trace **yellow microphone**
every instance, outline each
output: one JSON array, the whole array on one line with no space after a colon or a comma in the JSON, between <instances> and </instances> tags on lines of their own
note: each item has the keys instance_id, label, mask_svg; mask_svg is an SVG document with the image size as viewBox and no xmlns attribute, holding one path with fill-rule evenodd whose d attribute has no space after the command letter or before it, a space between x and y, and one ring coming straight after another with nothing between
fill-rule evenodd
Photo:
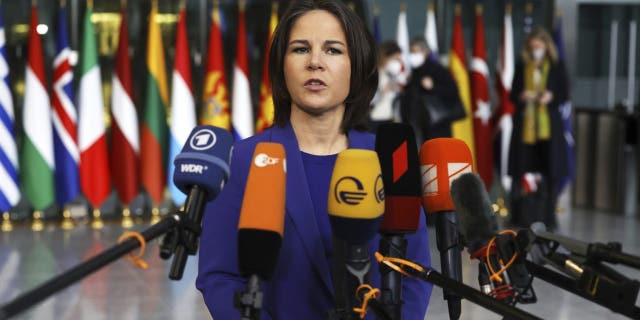
<instances>
[{"instance_id":1,"label":"yellow microphone","mask_svg":"<svg viewBox=\"0 0 640 320\"><path fill-rule=\"evenodd\" d=\"M376 152L371 150L355 149L347 149L338 154L332 175L328 200L328 209L333 233L339 238L349 243L358 244L365 243L375 235L381 222L385 207L384 196L384 189L380 165Z\"/></svg>"}]
</instances>

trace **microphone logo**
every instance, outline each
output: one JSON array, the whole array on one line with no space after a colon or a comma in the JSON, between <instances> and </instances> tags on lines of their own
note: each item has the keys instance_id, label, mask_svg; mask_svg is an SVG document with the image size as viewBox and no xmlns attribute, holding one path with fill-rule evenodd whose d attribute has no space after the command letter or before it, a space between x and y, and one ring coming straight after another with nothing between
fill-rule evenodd
<instances>
[{"instance_id":1,"label":"microphone logo","mask_svg":"<svg viewBox=\"0 0 640 320\"><path fill-rule=\"evenodd\" d=\"M274 165L278 163L280 159L271 157L264 153L259 153L261 154L256 155L254 161L254 163L256 166L261 168L270 165Z\"/></svg>"},{"instance_id":2,"label":"microphone logo","mask_svg":"<svg viewBox=\"0 0 640 320\"><path fill-rule=\"evenodd\" d=\"M439 191L438 184L438 166L434 164L421 165L423 196L437 196ZM472 167L470 163L462 162L451 162L447 164L447 171L449 186L450 187L452 182L463 174L472 172Z\"/></svg>"},{"instance_id":3,"label":"microphone logo","mask_svg":"<svg viewBox=\"0 0 640 320\"><path fill-rule=\"evenodd\" d=\"M189 142L190 147L195 150L201 151L209 149L213 147L217 143L217 138L215 134L212 130L208 129L202 129L197 132L193 134Z\"/></svg>"},{"instance_id":4,"label":"microphone logo","mask_svg":"<svg viewBox=\"0 0 640 320\"><path fill-rule=\"evenodd\" d=\"M363 183L356 178L350 176L346 176L339 179L334 188L334 196L338 204L339 203L345 203L349 205L356 205L360 204L367 194L364 190Z\"/></svg>"},{"instance_id":5,"label":"microphone logo","mask_svg":"<svg viewBox=\"0 0 640 320\"><path fill-rule=\"evenodd\" d=\"M385 195L383 181L381 173L377 178L374 184L374 194L377 202L379 203L384 201L385 197Z\"/></svg>"}]
</instances>

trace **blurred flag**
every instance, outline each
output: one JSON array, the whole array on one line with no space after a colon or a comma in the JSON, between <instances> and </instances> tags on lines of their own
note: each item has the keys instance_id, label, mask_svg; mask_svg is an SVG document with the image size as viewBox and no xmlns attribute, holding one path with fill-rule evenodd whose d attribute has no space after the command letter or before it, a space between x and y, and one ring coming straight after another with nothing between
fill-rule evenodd
<instances>
[{"instance_id":1,"label":"blurred flag","mask_svg":"<svg viewBox=\"0 0 640 320\"><path fill-rule=\"evenodd\" d=\"M37 7L33 5L31 9L31 15L29 31L28 62L25 75L25 87L23 113L23 125L24 135L21 152L20 179L26 197L36 210L43 210L53 204L55 196L54 185L54 156L50 101L47 90L43 59L43 54L40 37L36 30L38 23Z\"/></svg>"},{"instance_id":2,"label":"blurred flag","mask_svg":"<svg viewBox=\"0 0 640 320\"><path fill-rule=\"evenodd\" d=\"M466 118L457 121L452 124L452 133L453 137L463 140L468 146L475 160L476 154L474 144L473 127L469 75L466 64L466 54L462 29L461 12L461 5L456 3L455 10L454 27L453 31L452 44L449 60L449 64L450 71L457 85L461 101L466 112Z\"/></svg>"},{"instance_id":3,"label":"blurred flag","mask_svg":"<svg viewBox=\"0 0 640 320\"><path fill-rule=\"evenodd\" d=\"M231 130L227 82L225 74L225 68L222 39L220 25L220 21L219 4L217 0L214 3L208 46L206 70L203 94L203 111L201 117L200 123L204 125L211 125L220 127L229 130Z\"/></svg>"},{"instance_id":4,"label":"blurred flag","mask_svg":"<svg viewBox=\"0 0 640 320\"><path fill-rule=\"evenodd\" d=\"M0 11L0 111L0 213L5 212L17 204L20 199L20 193L18 181L18 153L15 138L15 116L13 102L9 80L9 67L6 58L6 39Z\"/></svg>"},{"instance_id":5,"label":"blurred flag","mask_svg":"<svg viewBox=\"0 0 640 320\"><path fill-rule=\"evenodd\" d=\"M174 167L173 162L187 140L190 133L196 125L196 117L192 86L190 61L186 23L186 15L184 7L180 10L177 28L175 51L174 66L172 78L171 105L171 121L169 143L169 153L167 182L173 201L176 206L182 206L186 199L186 195L176 187L173 181Z\"/></svg>"},{"instance_id":6,"label":"blurred flag","mask_svg":"<svg viewBox=\"0 0 640 320\"><path fill-rule=\"evenodd\" d=\"M514 55L514 47L512 18L511 14L512 10L511 4L507 4L505 7L504 23L501 42L501 48L499 48L498 67L498 71L496 84L499 99L497 133L496 148L498 152L497 157L498 172L503 188L507 191L511 190L512 179L508 174L508 158L512 132L513 130L513 121L512 116L516 108L510 100L510 92L515 70Z\"/></svg>"},{"instance_id":7,"label":"blurred flag","mask_svg":"<svg viewBox=\"0 0 640 320\"><path fill-rule=\"evenodd\" d=\"M66 7L60 7L58 18L57 53L54 59L53 82L53 132L55 159L55 172L56 194L57 203L62 206L77 197L80 192L79 173L78 169L79 155L77 132L78 117L72 89L73 83L73 74L69 58L71 53L69 46Z\"/></svg>"},{"instance_id":8,"label":"blurred flag","mask_svg":"<svg viewBox=\"0 0 640 320\"><path fill-rule=\"evenodd\" d=\"M528 1L525 6L525 14L524 18L523 29L525 36L529 34L532 30L534 21L533 20L533 12L534 6L533 8L533 3Z\"/></svg>"},{"instance_id":9,"label":"blurred flag","mask_svg":"<svg viewBox=\"0 0 640 320\"><path fill-rule=\"evenodd\" d=\"M277 14L278 10L277 2L273 2L269 26L269 31L267 39L267 43L264 56L262 79L260 90L260 102L256 127L256 133L261 132L272 125L274 117L274 107L271 89L271 85L269 81L268 62L269 64L269 53L273 34L277 26L278 20Z\"/></svg>"},{"instance_id":10,"label":"blurred flag","mask_svg":"<svg viewBox=\"0 0 640 320\"><path fill-rule=\"evenodd\" d=\"M411 68L409 56L410 52L410 42L408 28L407 23L406 4L402 2L400 12L398 17L397 24L397 28L396 41L402 52L402 63L403 65L402 72L398 78L398 81L405 84L411 72Z\"/></svg>"},{"instance_id":11,"label":"blurred flag","mask_svg":"<svg viewBox=\"0 0 640 320\"><path fill-rule=\"evenodd\" d=\"M382 40L382 35L380 27L380 15L379 17L380 12L379 5L375 3L374 2L373 11L373 35L376 42L378 45Z\"/></svg>"},{"instance_id":12,"label":"blurred flag","mask_svg":"<svg viewBox=\"0 0 640 320\"><path fill-rule=\"evenodd\" d=\"M157 9L157 2L153 1L149 21L147 49L147 66L148 72L147 79L146 102L141 129L141 165L141 178L142 184L152 199L154 206L158 205L162 200L166 182L165 171L167 131L167 123L166 110L169 100L163 47L160 29L156 21Z\"/></svg>"},{"instance_id":13,"label":"blurred flag","mask_svg":"<svg viewBox=\"0 0 640 320\"><path fill-rule=\"evenodd\" d=\"M138 115L133 100L133 88L128 44L129 40L124 6L121 10L121 21L118 47L115 59L115 71L112 77L112 95L111 99L112 111L111 146L110 159L113 170L112 174L115 188L122 203L126 206L135 198L139 190L139 178L138 165L140 150Z\"/></svg>"},{"instance_id":14,"label":"blurred flag","mask_svg":"<svg viewBox=\"0 0 640 320\"><path fill-rule=\"evenodd\" d=\"M80 80L78 97L79 105L79 135L80 159L80 175L82 190L94 209L100 207L109 195L111 186L110 181L104 113L100 70L98 62L94 28L91 21L92 9L89 5L84 18L81 60L81 67L82 75Z\"/></svg>"},{"instance_id":15,"label":"blurred flag","mask_svg":"<svg viewBox=\"0 0 640 320\"><path fill-rule=\"evenodd\" d=\"M236 59L234 67L232 102L232 124L233 130L236 140L244 139L254 134L253 108L252 108L250 88L248 73L248 66L245 21L245 10L246 0L241 0L238 2L239 8L239 12L237 36L237 44Z\"/></svg>"},{"instance_id":16,"label":"blurred flag","mask_svg":"<svg viewBox=\"0 0 640 320\"><path fill-rule=\"evenodd\" d=\"M576 162L575 157L575 141L573 137L572 120L572 104L570 100L566 100L559 107L562 119L564 137L566 141L567 145L568 176L560 179L558 187L558 193L561 193L566 185L575 179ZM554 39L557 47L560 61L565 62L565 54L564 43L562 33L562 16L558 14L555 25Z\"/></svg>"},{"instance_id":17,"label":"blurred flag","mask_svg":"<svg viewBox=\"0 0 640 320\"><path fill-rule=\"evenodd\" d=\"M471 83L473 116L474 141L476 148L476 167L479 174L485 184L486 189L489 190L493 181L493 168L492 135L492 129L490 121L492 115L489 97L489 69L487 63L487 54L483 22L483 12L482 5L476 4L475 32L474 37L473 55L471 63Z\"/></svg>"},{"instance_id":18,"label":"blurred flag","mask_svg":"<svg viewBox=\"0 0 640 320\"><path fill-rule=\"evenodd\" d=\"M438 42L437 37L436 20L434 7L434 3L429 3L427 13L426 19L425 34L425 38L430 49L431 53L430 58L437 60L438 58Z\"/></svg>"}]
</instances>

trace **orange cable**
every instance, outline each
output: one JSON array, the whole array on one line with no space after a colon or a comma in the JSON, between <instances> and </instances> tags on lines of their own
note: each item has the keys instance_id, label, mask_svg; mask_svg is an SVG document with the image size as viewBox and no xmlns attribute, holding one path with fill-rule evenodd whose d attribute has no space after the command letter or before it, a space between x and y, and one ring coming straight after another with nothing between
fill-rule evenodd
<instances>
[{"instance_id":1,"label":"orange cable","mask_svg":"<svg viewBox=\"0 0 640 320\"><path fill-rule=\"evenodd\" d=\"M118 240L118 243L121 243L129 238L136 238L140 244L140 250L137 256L132 253L129 253L129 259L136 265L141 268L146 270L148 268L148 264L142 259L146 248L146 241L143 236L139 232L126 232L121 235Z\"/></svg>"}]
</instances>

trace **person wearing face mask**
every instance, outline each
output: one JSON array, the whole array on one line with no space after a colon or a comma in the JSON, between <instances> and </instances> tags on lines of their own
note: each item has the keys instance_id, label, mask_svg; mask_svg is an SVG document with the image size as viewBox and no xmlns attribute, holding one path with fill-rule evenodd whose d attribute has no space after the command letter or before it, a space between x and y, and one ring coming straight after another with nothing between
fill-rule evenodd
<instances>
[{"instance_id":1,"label":"person wearing face mask","mask_svg":"<svg viewBox=\"0 0 640 320\"><path fill-rule=\"evenodd\" d=\"M370 121L370 131L375 132L378 126L382 124L394 122L394 120L399 120L399 111L396 103L398 95L401 91L404 84L401 79L401 74L404 67L402 63L401 49L395 41L389 40L381 43L378 48L378 87L375 95L371 102Z\"/></svg>"},{"instance_id":2,"label":"person wearing face mask","mask_svg":"<svg viewBox=\"0 0 640 320\"><path fill-rule=\"evenodd\" d=\"M568 94L568 81L564 65L558 58L557 50L550 35L543 28L535 28L528 36L521 54L521 62L516 66L510 99L517 105L514 117L514 128L511 141L509 160L509 174L516 179L512 191L512 225L527 227L532 223L538 221L544 222L548 228L553 229L557 226L555 214L557 198L556 186L559 178L565 176L567 171L566 141L563 134L559 104L567 100Z\"/></svg>"},{"instance_id":3,"label":"person wearing face mask","mask_svg":"<svg viewBox=\"0 0 640 320\"><path fill-rule=\"evenodd\" d=\"M444 122L434 125L430 124L426 108L428 108L421 97L425 95L435 95L448 105L453 105L459 102L458 88L454 80L449 71L439 64L437 60L430 57L430 51L426 41L423 37L413 38L410 44L410 55L409 60L412 70L410 78L403 92L401 100L401 117L403 122L409 124L413 127L419 145L426 140L441 137L451 137L451 122Z\"/></svg>"}]
</instances>

